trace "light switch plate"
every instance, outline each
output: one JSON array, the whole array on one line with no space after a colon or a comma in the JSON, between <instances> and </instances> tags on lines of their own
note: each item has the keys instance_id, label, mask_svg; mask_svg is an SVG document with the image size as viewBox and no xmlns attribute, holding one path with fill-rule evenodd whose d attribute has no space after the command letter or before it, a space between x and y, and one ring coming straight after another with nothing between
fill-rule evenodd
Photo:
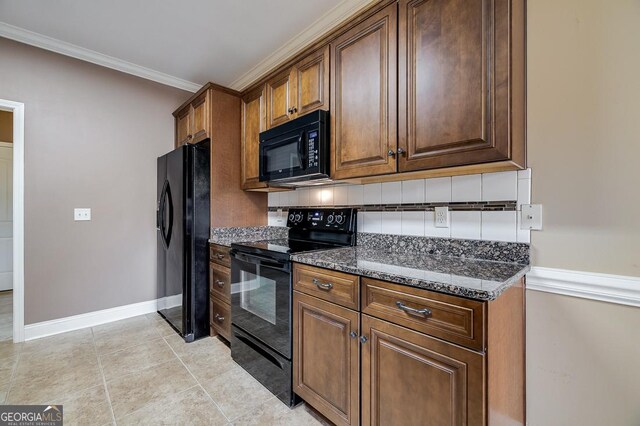
<instances>
[{"instance_id":1,"label":"light switch plate","mask_svg":"<svg viewBox=\"0 0 640 426\"><path fill-rule=\"evenodd\" d=\"M91 219L91 209L89 208L75 208L74 211L74 220L77 221L90 221Z\"/></svg>"},{"instance_id":2,"label":"light switch plate","mask_svg":"<svg viewBox=\"0 0 640 426\"><path fill-rule=\"evenodd\" d=\"M526 230L542 230L542 204L523 204L521 207L521 229Z\"/></svg>"},{"instance_id":3,"label":"light switch plate","mask_svg":"<svg viewBox=\"0 0 640 426\"><path fill-rule=\"evenodd\" d=\"M450 224L449 215L449 211L447 206L442 207L435 207L435 228L449 228Z\"/></svg>"}]
</instances>

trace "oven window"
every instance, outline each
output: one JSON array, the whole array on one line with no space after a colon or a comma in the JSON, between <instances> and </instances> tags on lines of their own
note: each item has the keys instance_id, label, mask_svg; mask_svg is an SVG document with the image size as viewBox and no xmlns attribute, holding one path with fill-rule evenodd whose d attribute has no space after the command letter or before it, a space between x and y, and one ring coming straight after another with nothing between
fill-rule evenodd
<instances>
[{"instance_id":1,"label":"oven window","mask_svg":"<svg viewBox=\"0 0 640 426\"><path fill-rule=\"evenodd\" d=\"M240 280L240 306L245 310L267 321L272 324L276 325L276 281L260 275L260 267L257 267L257 275L245 270L241 271Z\"/></svg>"},{"instance_id":2,"label":"oven window","mask_svg":"<svg viewBox=\"0 0 640 426\"><path fill-rule=\"evenodd\" d=\"M293 142L267 149L265 153L266 157L266 172L276 172L284 170L288 170L301 167L301 163L298 151L298 141L297 138Z\"/></svg>"}]
</instances>

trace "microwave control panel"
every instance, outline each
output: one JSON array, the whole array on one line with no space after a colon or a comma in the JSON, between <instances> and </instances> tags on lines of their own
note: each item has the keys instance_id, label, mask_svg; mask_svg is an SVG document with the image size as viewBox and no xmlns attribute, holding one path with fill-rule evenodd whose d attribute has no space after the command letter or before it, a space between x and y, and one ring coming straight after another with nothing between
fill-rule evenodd
<instances>
[{"instance_id":1,"label":"microwave control panel","mask_svg":"<svg viewBox=\"0 0 640 426\"><path fill-rule=\"evenodd\" d=\"M308 133L307 141L308 141L307 147L308 157L308 168L317 167L318 165L318 153L319 149L318 134L318 130L313 130Z\"/></svg>"}]
</instances>

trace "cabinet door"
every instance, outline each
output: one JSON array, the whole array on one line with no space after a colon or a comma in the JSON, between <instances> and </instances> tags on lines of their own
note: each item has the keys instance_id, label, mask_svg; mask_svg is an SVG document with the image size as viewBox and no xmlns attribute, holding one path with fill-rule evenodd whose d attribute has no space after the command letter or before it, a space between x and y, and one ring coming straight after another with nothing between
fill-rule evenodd
<instances>
[{"instance_id":1,"label":"cabinet door","mask_svg":"<svg viewBox=\"0 0 640 426\"><path fill-rule=\"evenodd\" d=\"M247 95L242 99L242 112L241 116L242 124L242 185L243 189L253 189L267 187L266 183L259 181L259 133L265 130L265 86L260 87Z\"/></svg>"},{"instance_id":2,"label":"cabinet door","mask_svg":"<svg viewBox=\"0 0 640 426\"><path fill-rule=\"evenodd\" d=\"M278 125L286 122L293 118L294 112L292 108L295 99L294 92L295 91L293 79L294 79L292 70L288 70L271 79L266 83L267 115L267 128L271 128Z\"/></svg>"},{"instance_id":3,"label":"cabinet door","mask_svg":"<svg viewBox=\"0 0 640 426\"><path fill-rule=\"evenodd\" d=\"M358 312L294 291L293 339L294 391L308 403L337 425L359 425L359 343L358 339L359 321Z\"/></svg>"},{"instance_id":4,"label":"cabinet door","mask_svg":"<svg viewBox=\"0 0 640 426\"><path fill-rule=\"evenodd\" d=\"M296 117L318 109L329 110L329 53L330 49L328 45L326 47L311 54L302 60L294 67L296 96L294 105L296 109Z\"/></svg>"},{"instance_id":5,"label":"cabinet door","mask_svg":"<svg viewBox=\"0 0 640 426\"><path fill-rule=\"evenodd\" d=\"M482 355L429 336L362 314L362 334L369 340L362 345L362 425L381 425L400 424L408 426L415 425L483 425L485 421L485 395L483 382L484 372L484 360Z\"/></svg>"},{"instance_id":6,"label":"cabinet door","mask_svg":"<svg viewBox=\"0 0 640 426\"><path fill-rule=\"evenodd\" d=\"M397 52L396 48L397 34L396 30L397 12L396 4L392 4L340 36L331 45L331 117L332 177L340 179L396 172L397 117L396 110L397 98Z\"/></svg>"},{"instance_id":7,"label":"cabinet door","mask_svg":"<svg viewBox=\"0 0 640 426\"><path fill-rule=\"evenodd\" d=\"M472 164L510 159L508 132L499 127L508 128L509 117L495 116L509 106L508 91L503 94L496 88L508 86L508 61L503 59L508 53L508 43L495 42L494 27L502 25L495 19L504 20L508 25L508 17L498 18L495 13L498 3L508 3L510 0L497 0L494 10L494 1L484 0L473 1L461 0L399 0L399 145L406 153L399 158L399 171L406 171ZM499 37L508 37L508 33Z\"/></svg>"},{"instance_id":8,"label":"cabinet door","mask_svg":"<svg viewBox=\"0 0 640 426\"><path fill-rule=\"evenodd\" d=\"M191 122L191 106L189 105L179 112L175 117L175 129L176 133L175 142L175 146L178 147L185 144L189 142L192 136L190 132L191 125L190 120Z\"/></svg>"},{"instance_id":9,"label":"cabinet door","mask_svg":"<svg viewBox=\"0 0 640 426\"><path fill-rule=\"evenodd\" d=\"M197 143L209 137L209 130L210 126L209 124L210 118L208 97L209 91L206 91L191 103L192 111L191 133L192 137L189 143Z\"/></svg>"}]
</instances>

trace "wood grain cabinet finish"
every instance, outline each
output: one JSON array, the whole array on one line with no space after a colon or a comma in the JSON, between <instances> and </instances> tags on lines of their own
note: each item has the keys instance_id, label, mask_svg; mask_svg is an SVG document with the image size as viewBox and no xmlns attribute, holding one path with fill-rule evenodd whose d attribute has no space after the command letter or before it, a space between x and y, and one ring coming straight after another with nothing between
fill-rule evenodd
<instances>
[{"instance_id":1,"label":"wood grain cabinet finish","mask_svg":"<svg viewBox=\"0 0 640 426\"><path fill-rule=\"evenodd\" d=\"M368 340L362 346L362 425L385 425L400 424L408 426L435 425L485 425L484 359L483 355L367 315L362 315L362 333Z\"/></svg>"},{"instance_id":2,"label":"wood grain cabinet finish","mask_svg":"<svg viewBox=\"0 0 640 426\"><path fill-rule=\"evenodd\" d=\"M294 268L293 285L294 289L311 295L340 305L349 308L359 310L359 277L354 275L306 265L298 265Z\"/></svg>"},{"instance_id":3,"label":"wood grain cabinet finish","mask_svg":"<svg viewBox=\"0 0 640 426\"><path fill-rule=\"evenodd\" d=\"M361 305L363 313L390 321L412 329L462 345L481 352L485 346L484 331L484 303L482 302L449 295L368 278L362 278L362 301Z\"/></svg>"},{"instance_id":4,"label":"wood grain cabinet finish","mask_svg":"<svg viewBox=\"0 0 640 426\"><path fill-rule=\"evenodd\" d=\"M266 88L264 85L243 96L242 103L241 119L242 129L242 188L246 190L249 189L266 188L268 184L259 181L259 134L266 129L266 115L265 98Z\"/></svg>"},{"instance_id":5,"label":"wood grain cabinet finish","mask_svg":"<svg viewBox=\"0 0 640 426\"><path fill-rule=\"evenodd\" d=\"M210 261L226 267L230 269L230 247L225 246L217 244L210 244Z\"/></svg>"},{"instance_id":6,"label":"wood grain cabinet finish","mask_svg":"<svg viewBox=\"0 0 640 426\"><path fill-rule=\"evenodd\" d=\"M230 281L230 269L224 266L211 262L210 263L209 277L210 285L210 291L213 296L216 297L229 304L231 303L230 294L231 294L230 289L231 288Z\"/></svg>"},{"instance_id":7,"label":"wood grain cabinet finish","mask_svg":"<svg viewBox=\"0 0 640 426\"><path fill-rule=\"evenodd\" d=\"M209 110L210 106L209 96L209 92L205 91L198 96L188 105L174 114L175 120L175 146L178 147L187 143L197 143L209 137L210 119L210 114Z\"/></svg>"},{"instance_id":8,"label":"wood grain cabinet finish","mask_svg":"<svg viewBox=\"0 0 640 426\"><path fill-rule=\"evenodd\" d=\"M394 3L360 23L335 39L331 44L331 143L332 155L331 160L332 178L341 179L392 173L396 171L397 123L396 107L397 103L397 7Z\"/></svg>"},{"instance_id":9,"label":"wood grain cabinet finish","mask_svg":"<svg viewBox=\"0 0 640 426\"><path fill-rule=\"evenodd\" d=\"M306 56L290 68L269 79L266 84L267 114L267 128L271 128L318 109L329 109L329 45L313 52Z\"/></svg>"},{"instance_id":10,"label":"wood grain cabinet finish","mask_svg":"<svg viewBox=\"0 0 640 426\"><path fill-rule=\"evenodd\" d=\"M510 161L519 167L524 167L524 73L522 0L399 0L399 148L404 152L399 157L399 171L410 171L502 161Z\"/></svg>"},{"instance_id":11,"label":"wood grain cabinet finish","mask_svg":"<svg viewBox=\"0 0 640 426\"><path fill-rule=\"evenodd\" d=\"M231 338L231 310L230 305L214 297L210 297L210 328L212 328L219 334L229 341Z\"/></svg>"},{"instance_id":12,"label":"wood grain cabinet finish","mask_svg":"<svg viewBox=\"0 0 640 426\"><path fill-rule=\"evenodd\" d=\"M295 326L293 339L294 391L306 401L317 409L336 425L359 425L360 411L359 390L359 374L360 370L358 334L359 330L359 312L294 291L294 322Z\"/></svg>"}]
</instances>

